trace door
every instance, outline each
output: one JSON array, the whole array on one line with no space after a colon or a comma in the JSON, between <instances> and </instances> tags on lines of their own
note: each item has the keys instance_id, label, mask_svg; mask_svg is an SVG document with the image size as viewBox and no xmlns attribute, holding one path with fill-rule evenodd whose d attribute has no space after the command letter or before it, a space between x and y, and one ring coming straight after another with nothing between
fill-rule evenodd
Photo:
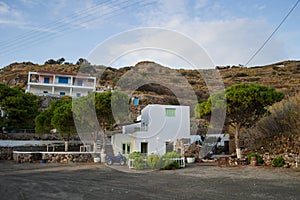
<instances>
[{"instance_id":1,"label":"door","mask_svg":"<svg viewBox=\"0 0 300 200\"><path fill-rule=\"evenodd\" d=\"M143 155L147 155L148 153L148 143L146 142L142 142L141 145L141 152Z\"/></svg>"}]
</instances>

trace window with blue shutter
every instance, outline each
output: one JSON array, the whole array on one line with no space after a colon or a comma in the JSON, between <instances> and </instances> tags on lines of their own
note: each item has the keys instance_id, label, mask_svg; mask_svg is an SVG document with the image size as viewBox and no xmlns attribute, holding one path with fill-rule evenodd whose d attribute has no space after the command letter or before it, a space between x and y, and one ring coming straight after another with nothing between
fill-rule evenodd
<instances>
[{"instance_id":1,"label":"window with blue shutter","mask_svg":"<svg viewBox=\"0 0 300 200\"><path fill-rule=\"evenodd\" d=\"M45 77L44 79L44 83L47 84L51 83L50 82L50 78L49 77Z\"/></svg>"},{"instance_id":2,"label":"window with blue shutter","mask_svg":"<svg viewBox=\"0 0 300 200\"><path fill-rule=\"evenodd\" d=\"M58 77L58 83L61 84L68 84L68 77Z\"/></svg>"}]
</instances>

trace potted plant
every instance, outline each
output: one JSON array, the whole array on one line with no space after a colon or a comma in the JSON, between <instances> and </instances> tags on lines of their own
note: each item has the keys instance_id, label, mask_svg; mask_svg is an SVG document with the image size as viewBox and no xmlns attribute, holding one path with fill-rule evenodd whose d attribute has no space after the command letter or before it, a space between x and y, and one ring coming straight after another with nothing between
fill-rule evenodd
<instances>
[{"instance_id":1,"label":"potted plant","mask_svg":"<svg viewBox=\"0 0 300 200\"><path fill-rule=\"evenodd\" d=\"M195 158L194 155L189 155L191 156L187 157L187 163L194 163L195 162Z\"/></svg>"}]
</instances>

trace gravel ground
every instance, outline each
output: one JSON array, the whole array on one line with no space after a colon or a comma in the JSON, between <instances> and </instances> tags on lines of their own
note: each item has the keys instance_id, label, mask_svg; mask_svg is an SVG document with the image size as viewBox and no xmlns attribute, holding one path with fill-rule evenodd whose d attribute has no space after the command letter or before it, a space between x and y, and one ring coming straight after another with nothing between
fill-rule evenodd
<instances>
[{"instance_id":1,"label":"gravel ground","mask_svg":"<svg viewBox=\"0 0 300 200\"><path fill-rule=\"evenodd\" d=\"M247 166L220 168L211 164L193 164L184 169L169 171L158 171L146 173L128 173L119 171L100 164L38 164L15 164L14 162L0 161L0 199L73 199L154 199L158 200L163 199L256 199L286 199L293 200L300 199L300 172L296 172L290 169L278 169L262 167L255 167Z\"/></svg>"}]
</instances>

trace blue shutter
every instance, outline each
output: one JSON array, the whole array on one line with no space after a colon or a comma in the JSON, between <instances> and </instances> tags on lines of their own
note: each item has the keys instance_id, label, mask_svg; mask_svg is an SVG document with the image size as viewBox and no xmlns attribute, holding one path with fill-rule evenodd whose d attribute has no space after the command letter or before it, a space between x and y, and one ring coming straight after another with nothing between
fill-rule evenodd
<instances>
[{"instance_id":1,"label":"blue shutter","mask_svg":"<svg viewBox=\"0 0 300 200\"><path fill-rule=\"evenodd\" d=\"M68 77L58 77L58 83L63 84L68 84Z\"/></svg>"}]
</instances>

